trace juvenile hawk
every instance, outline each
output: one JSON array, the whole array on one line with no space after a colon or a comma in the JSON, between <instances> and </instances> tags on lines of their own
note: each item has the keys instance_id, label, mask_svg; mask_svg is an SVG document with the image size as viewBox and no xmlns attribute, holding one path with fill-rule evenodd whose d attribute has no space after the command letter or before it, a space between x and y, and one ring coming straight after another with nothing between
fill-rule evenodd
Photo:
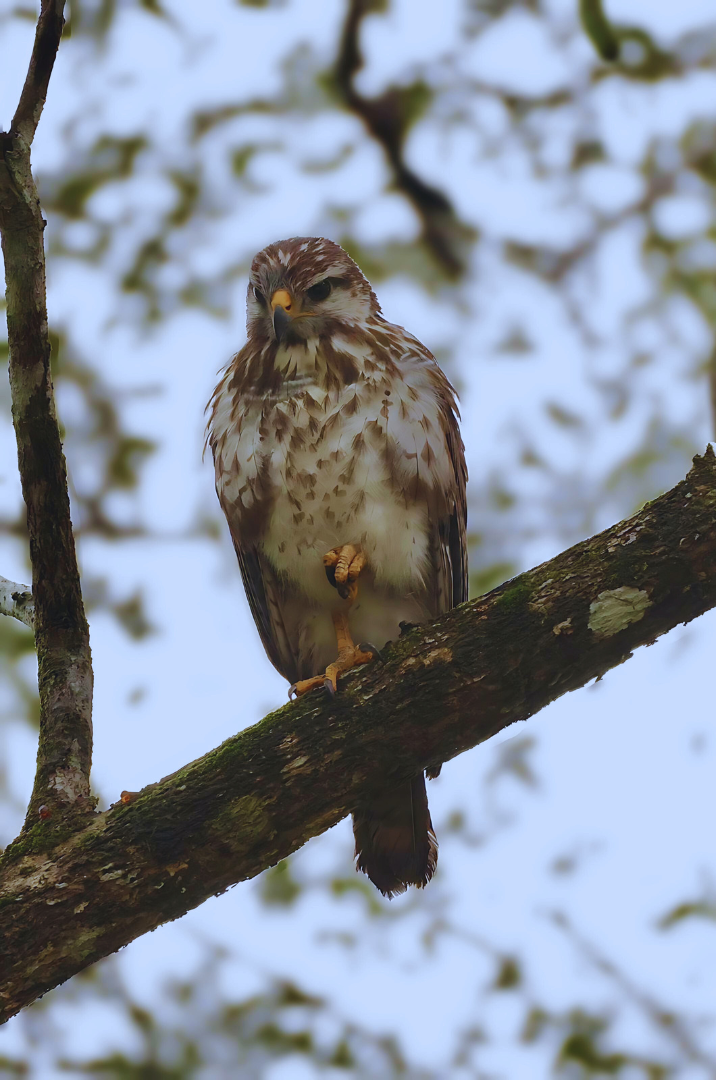
<instances>
[{"instance_id":1,"label":"juvenile hawk","mask_svg":"<svg viewBox=\"0 0 716 1080\"><path fill-rule=\"evenodd\" d=\"M211 399L208 435L214 456L218 497L230 528L251 610L269 658L298 695L320 686L335 694L340 673L367 661L387 642L400 636L400 622L419 623L434 618L467 598L466 511L466 469L454 391L429 351L404 329L387 322L365 276L340 246L324 238L294 238L269 245L253 260L247 297L248 344L232 359ZM357 865L387 897L428 883L437 863L437 849L422 774L353 813Z\"/></svg>"}]
</instances>

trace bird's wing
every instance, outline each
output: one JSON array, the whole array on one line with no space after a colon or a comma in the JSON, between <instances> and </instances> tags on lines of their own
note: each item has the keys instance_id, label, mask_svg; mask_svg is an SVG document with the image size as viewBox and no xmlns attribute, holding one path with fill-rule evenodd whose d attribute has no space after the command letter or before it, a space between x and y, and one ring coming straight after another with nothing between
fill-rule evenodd
<instances>
[{"instance_id":1,"label":"bird's wing","mask_svg":"<svg viewBox=\"0 0 716 1080\"><path fill-rule=\"evenodd\" d=\"M468 599L466 468L464 449L458 424L459 414L454 389L432 355L420 342L402 330L405 349L397 365L408 391L404 414L412 435L405 439L405 447L411 444L413 452L405 455L413 465L415 483L410 485L414 497L426 500L428 508L428 544L430 564L426 578L431 615L437 616Z\"/></svg>"},{"instance_id":2,"label":"bird's wing","mask_svg":"<svg viewBox=\"0 0 716 1080\"><path fill-rule=\"evenodd\" d=\"M231 530L243 582L251 612L266 652L274 667L292 684L299 678L298 659L295 654L285 627L283 615L285 601L284 592L271 565L254 546L242 546L232 527Z\"/></svg>"},{"instance_id":3,"label":"bird's wing","mask_svg":"<svg viewBox=\"0 0 716 1080\"><path fill-rule=\"evenodd\" d=\"M443 375L442 380L446 385L447 394L440 394L440 420L446 458L443 471L444 479L436 483L429 492L430 518L430 547L433 578L431 583L435 615L440 614L467 600L468 596L467 533L467 511L466 494L467 472L463 445L459 430L452 387Z\"/></svg>"},{"instance_id":4,"label":"bird's wing","mask_svg":"<svg viewBox=\"0 0 716 1080\"><path fill-rule=\"evenodd\" d=\"M246 346L227 369L209 404L210 414L207 437L214 458L217 494L229 526L251 612L268 657L279 672L292 683L299 679L298 660L285 624L287 584L280 580L270 562L260 551L260 540L267 526L274 496L268 481L266 467L254 459L251 473L240 474L237 451L241 434L242 418L237 406L244 388L241 379L245 367L241 362L250 351Z\"/></svg>"}]
</instances>

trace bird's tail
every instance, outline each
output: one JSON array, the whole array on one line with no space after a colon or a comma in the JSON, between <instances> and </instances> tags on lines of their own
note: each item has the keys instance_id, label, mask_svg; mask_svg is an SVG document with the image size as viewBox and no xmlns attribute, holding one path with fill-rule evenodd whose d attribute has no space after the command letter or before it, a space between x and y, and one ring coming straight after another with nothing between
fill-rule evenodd
<instances>
[{"instance_id":1,"label":"bird's tail","mask_svg":"<svg viewBox=\"0 0 716 1080\"><path fill-rule=\"evenodd\" d=\"M367 806L355 811L353 818L356 863L357 869L363 871L383 894L390 898L404 892L411 883L421 889L431 880L437 864L438 846L432 824L427 799L424 773L409 782L392 787L378 794Z\"/></svg>"}]
</instances>

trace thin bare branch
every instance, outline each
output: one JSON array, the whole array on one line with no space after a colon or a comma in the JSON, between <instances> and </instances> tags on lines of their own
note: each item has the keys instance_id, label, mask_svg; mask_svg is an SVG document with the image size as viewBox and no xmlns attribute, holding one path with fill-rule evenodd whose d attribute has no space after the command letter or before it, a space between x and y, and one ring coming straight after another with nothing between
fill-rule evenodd
<instances>
[{"instance_id":1,"label":"thin bare branch","mask_svg":"<svg viewBox=\"0 0 716 1080\"><path fill-rule=\"evenodd\" d=\"M47 90L62 34L64 22L64 0L42 0L33 49L26 79L12 123L11 134L18 137L27 149L32 143L46 99Z\"/></svg>"},{"instance_id":2,"label":"thin bare branch","mask_svg":"<svg viewBox=\"0 0 716 1080\"><path fill-rule=\"evenodd\" d=\"M641 1009L663 1038L672 1041L687 1060L705 1067L712 1080L716 1080L716 1060L708 1055L696 1042L686 1023L674 1010L668 1009L659 1004L653 996L636 985L620 968L577 931L567 915L559 911L550 912L551 921L581 952L592 965L615 984L630 1001Z\"/></svg>"},{"instance_id":3,"label":"thin bare branch","mask_svg":"<svg viewBox=\"0 0 716 1080\"><path fill-rule=\"evenodd\" d=\"M15 618L30 628L34 630L34 604L29 586L16 583L0 576L0 614Z\"/></svg>"},{"instance_id":4,"label":"thin bare branch","mask_svg":"<svg viewBox=\"0 0 716 1080\"><path fill-rule=\"evenodd\" d=\"M710 448L682 482L629 519L429 624L412 630L386 650L385 662L371 664L348 678L332 702L320 693L306 695L172 775L90 819L81 831L68 831L63 817L46 813L0 857L0 948L4 978L0 990L0 1021L85 967L169 919L175 919L216 893L269 867L370 799L371 791L448 760L628 659L635 648L716 606L716 457Z\"/></svg>"},{"instance_id":5,"label":"thin bare branch","mask_svg":"<svg viewBox=\"0 0 716 1080\"><path fill-rule=\"evenodd\" d=\"M58 0L43 0L30 67L11 132L0 134L0 229L5 268L10 382L22 489L27 511L28 536L33 575L34 621L41 712L37 770L25 827L35 822L41 804L55 811L91 809L89 782L92 746L91 706L93 681L88 629L83 606L70 514L66 469L54 404L47 314L43 217L31 169L30 146L42 108L61 33L63 4Z\"/></svg>"}]
</instances>

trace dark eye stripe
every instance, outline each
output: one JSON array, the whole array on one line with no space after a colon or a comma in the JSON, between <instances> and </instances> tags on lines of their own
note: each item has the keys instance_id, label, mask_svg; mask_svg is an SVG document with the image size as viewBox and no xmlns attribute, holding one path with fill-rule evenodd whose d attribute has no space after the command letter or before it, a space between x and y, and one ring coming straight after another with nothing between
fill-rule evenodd
<instances>
[{"instance_id":1,"label":"dark eye stripe","mask_svg":"<svg viewBox=\"0 0 716 1080\"><path fill-rule=\"evenodd\" d=\"M257 286L253 286L253 292L254 296L257 301L261 306L265 306L266 302L263 294Z\"/></svg>"}]
</instances>

